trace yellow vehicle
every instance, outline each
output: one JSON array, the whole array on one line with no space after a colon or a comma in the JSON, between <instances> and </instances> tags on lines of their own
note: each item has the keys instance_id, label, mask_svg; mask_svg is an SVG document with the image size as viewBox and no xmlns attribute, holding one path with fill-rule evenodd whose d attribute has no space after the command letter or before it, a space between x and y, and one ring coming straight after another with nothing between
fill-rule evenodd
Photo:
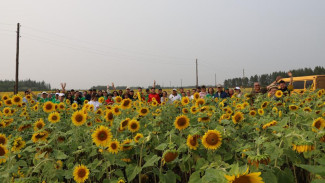
<instances>
[{"instance_id":1,"label":"yellow vehicle","mask_svg":"<svg viewBox=\"0 0 325 183\"><path fill-rule=\"evenodd\" d=\"M314 75L310 76L305 76L297 77L293 77L293 84L294 92L299 92L303 90L309 89L313 91L313 90L320 89L325 89L325 75ZM290 82L290 78L284 78L280 80L282 80L286 82L287 86L288 86Z\"/></svg>"}]
</instances>

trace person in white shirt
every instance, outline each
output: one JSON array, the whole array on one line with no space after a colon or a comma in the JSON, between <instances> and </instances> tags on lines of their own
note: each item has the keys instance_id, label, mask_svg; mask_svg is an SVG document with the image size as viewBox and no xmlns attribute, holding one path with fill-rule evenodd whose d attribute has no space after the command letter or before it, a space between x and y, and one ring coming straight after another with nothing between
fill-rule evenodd
<instances>
[{"instance_id":1,"label":"person in white shirt","mask_svg":"<svg viewBox=\"0 0 325 183\"><path fill-rule=\"evenodd\" d=\"M171 103L177 100L181 100L181 95L177 94L177 90L174 88L171 95L170 94L169 99Z\"/></svg>"},{"instance_id":2,"label":"person in white shirt","mask_svg":"<svg viewBox=\"0 0 325 183\"><path fill-rule=\"evenodd\" d=\"M243 93L241 91L240 87L235 87L235 93L236 97L241 97Z\"/></svg>"},{"instance_id":3,"label":"person in white shirt","mask_svg":"<svg viewBox=\"0 0 325 183\"><path fill-rule=\"evenodd\" d=\"M91 102L90 100L89 105L93 105L94 107L94 111L95 111L99 108L100 104L98 101L98 97L96 93L93 93L91 97Z\"/></svg>"},{"instance_id":4,"label":"person in white shirt","mask_svg":"<svg viewBox=\"0 0 325 183\"><path fill-rule=\"evenodd\" d=\"M161 103L166 102L166 99L168 99L167 94L167 92L165 91L163 91L162 96L160 99L161 99Z\"/></svg>"}]
</instances>

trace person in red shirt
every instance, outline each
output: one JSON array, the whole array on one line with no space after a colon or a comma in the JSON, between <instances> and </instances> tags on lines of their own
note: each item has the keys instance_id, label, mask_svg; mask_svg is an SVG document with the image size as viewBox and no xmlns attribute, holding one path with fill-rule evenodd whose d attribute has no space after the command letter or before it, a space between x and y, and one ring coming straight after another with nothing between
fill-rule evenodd
<instances>
[{"instance_id":1,"label":"person in red shirt","mask_svg":"<svg viewBox=\"0 0 325 183\"><path fill-rule=\"evenodd\" d=\"M157 94L154 87L152 89L151 87L151 92L148 97L148 99L149 97L148 102L151 102L154 97L158 103L161 103L159 94Z\"/></svg>"},{"instance_id":2,"label":"person in red shirt","mask_svg":"<svg viewBox=\"0 0 325 183\"><path fill-rule=\"evenodd\" d=\"M111 105L114 103L113 99L112 98L112 94L108 94L108 97L106 101L106 104Z\"/></svg>"}]
</instances>

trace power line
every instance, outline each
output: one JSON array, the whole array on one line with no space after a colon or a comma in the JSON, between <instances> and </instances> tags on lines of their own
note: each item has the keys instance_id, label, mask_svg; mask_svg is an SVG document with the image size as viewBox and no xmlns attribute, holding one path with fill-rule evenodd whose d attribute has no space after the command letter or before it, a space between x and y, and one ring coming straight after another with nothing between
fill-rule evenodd
<instances>
[{"instance_id":1,"label":"power line","mask_svg":"<svg viewBox=\"0 0 325 183\"><path fill-rule=\"evenodd\" d=\"M28 26L25 26L24 24L24 28L25 28L40 32L47 34L49 34L66 39L71 40L73 40L90 44L94 44L95 45L109 47L110 49L119 50L124 50L128 52L128 53L133 52L137 54L145 54L147 56L163 57L166 58L170 59L185 60L189 60L192 58L173 57L175 56L158 55L150 53L149 52L148 54L146 50L145 53L142 51L135 51L134 49L130 50L122 48L111 47L111 46L104 44L100 43L96 43L87 41L80 39L73 38L68 36L61 35L59 34L46 31L45 31Z\"/></svg>"}]
</instances>

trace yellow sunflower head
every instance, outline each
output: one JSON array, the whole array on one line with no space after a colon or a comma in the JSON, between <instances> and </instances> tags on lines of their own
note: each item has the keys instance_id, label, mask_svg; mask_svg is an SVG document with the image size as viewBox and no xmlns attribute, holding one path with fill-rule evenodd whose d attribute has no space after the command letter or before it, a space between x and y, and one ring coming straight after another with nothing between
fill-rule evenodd
<instances>
[{"instance_id":1,"label":"yellow sunflower head","mask_svg":"<svg viewBox=\"0 0 325 183\"><path fill-rule=\"evenodd\" d=\"M195 100L196 100L200 98L199 92L198 94L197 92L193 94L194 101Z\"/></svg>"},{"instance_id":2,"label":"yellow sunflower head","mask_svg":"<svg viewBox=\"0 0 325 183\"><path fill-rule=\"evenodd\" d=\"M295 111L299 109L300 108L296 105L289 105L289 109L292 111Z\"/></svg>"},{"instance_id":3,"label":"yellow sunflower head","mask_svg":"<svg viewBox=\"0 0 325 183\"><path fill-rule=\"evenodd\" d=\"M45 125L45 124L42 118L41 118L35 122L34 125L34 131L37 131L42 129Z\"/></svg>"},{"instance_id":4,"label":"yellow sunflower head","mask_svg":"<svg viewBox=\"0 0 325 183\"><path fill-rule=\"evenodd\" d=\"M255 115L256 117L257 112L255 110L251 110L249 113L249 115L254 117Z\"/></svg>"},{"instance_id":5,"label":"yellow sunflower head","mask_svg":"<svg viewBox=\"0 0 325 183\"><path fill-rule=\"evenodd\" d=\"M8 150L5 145L0 144L0 164L7 162L6 161Z\"/></svg>"},{"instance_id":6,"label":"yellow sunflower head","mask_svg":"<svg viewBox=\"0 0 325 183\"><path fill-rule=\"evenodd\" d=\"M169 163L175 160L178 156L178 152L174 150L168 150L163 154L163 158L162 161L166 163Z\"/></svg>"},{"instance_id":7,"label":"yellow sunflower head","mask_svg":"<svg viewBox=\"0 0 325 183\"><path fill-rule=\"evenodd\" d=\"M74 180L78 183L84 183L88 178L90 172L88 168L84 165L81 164L81 165L76 166L73 171Z\"/></svg>"},{"instance_id":8,"label":"yellow sunflower head","mask_svg":"<svg viewBox=\"0 0 325 183\"><path fill-rule=\"evenodd\" d=\"M183 106L184 106L190 103L190 101L188 97L182 97L181 102Z\"/></svg>"},{"instance_id":9,"label":"yellow sunflower head","mask_svg":"<svg viewBox=\"0 0 325 183\"><path fill-rule=\"evenodd\" d=\"M120 103L122 102L122 97L118 96L116 97L115 98L115 102L119 104Z\"/></svg>"},{"instance_id":10,"label":"yellow sunflower head","mask_svg":"<svg viewBox=\"0 0 325 183\"><path fill-rule=\"evenodd\" d=\"M197 107L204 105L205 104L205 100L202 98L200 98L196 100L196 106L199 106Z\"/></svg>"},{"instance_id":11,"label":"yellow sunflower head","mask_svg":"<svg viewBox=\"0 0 325 183\"><path fill-rule=\"evenodd\" d=\"M219 131L215 130L208 130L202 138L202 143L206 149L212 150L216 150L217 149L221 146L222 142L222 137Z\"/></svg>"},{"instance_id":12,"label":"yellow sunflower head","mask_svg":"<svg viewBox=\"0 0 325 183\"><path fill-rule=\"evenodd\" d=\"M7 139L7 138L5 134L0 133L0 144L5 145L6 145L8 140Z\"/></svg>"},{"instance_id":13,"label":"yellow sunflower head","mask_svg":"<svg viewBox=\"0 0 325 183\"><path fill-rule=\"evenodd\" d=\"M198 111L197 107L196 106L192 106L190 109L190 111L192 114L196 114Z\"/></svg>"},{"instance_id":14,"label":"yellow sunflower head","mask_svg":"<svg viewBox=\"0 0 325 183\"><path fill-rule=\"evenodd\" d=\"M22 138L23 137L19 137L15 139L12 146L11 150L14 152L18 152L23 148L24 148L26 143L25 142Z\"/></svg>"},{"instance_id":15,"label":"yellow sunflower head","mask_svg":"<svg viewBox=\"0 0 325 183\"><path fill-rule=\"evenodd\" d=\"M313 131L317 132L317 130L321 130L324 129L325 125L325 119L321 117L318 118L313 121L312 127L314 127L313 130Z\"/></svg>"},{"instance_id":16,"label":"yellow sunflower head","mask_svg":"<svg viewBox=\"0 0 325 183\"><path fill-rule=\"evenodd\" d=\"M48 132L44 130L44 131L34 133L32 136L32 141L35 143L41 141L45 141L49 135L49 134Z\"/></svg>"},{"instance_id":17,"label":"yellow sunflower head","mask_svg":"<svg viewBox=\"0 0 325 183\"><path fill-rule=\"evenodd\" d=\"M140 108L138 113L140 114L138 115L145 116L148 114L149 114L149 108L145 107L141 107L143 108Z\"/></svg>"},{"instance_id":18,"label":"yellow sunflower head","mask_svg":"<svg viewBox=\"0 0 325 183\"><path fill-rule=\"evenodd\" d=\"M244 114L241 112L237 112L232 116L232 120L234 124L236 124L240 122L244 119Z\"/></svg>"},{"instance_id":19,"label":"yellow sunflower head","mask_svg":"<svg viewBox=\"0 0 325 183\"><path fill-rule=\"evenodd\" d=\"M179 130L181 130L186 129L189 125L189 118L187 116L183 115L179 116L175 119L174 124L175 128Z\"/></svg>"},{"instance_id":20,"label":"yellow sunflower head","mask_svg":"<svg viewBox=\"0 0 325 183\"><path fill-rule=\"evenodd\" d=\"M49 114L48 119L51 123L56 123L60 121L60 114L57 112L51 112L53 113Z\"/></svg>"},{"instance_id":21,"label":"yellow sunflower head","mask_svg":"<svg viewBox=\"0 0 325 183\"><path fill-rule=\"evenodd\" d=\"M119 152L120 148L120 142L115 139L114 140L109 142L108 147L108 151L113 154L117 154Z\"/></svg>"},{"instance_id":22,"label":"yellow sunflower head","mask_svg":"<svg viewBox=\"0 0 325 183\"><path fill-rule=\"evenodd\" d=\"M261 173L261 172L248 173L249 168L248 170L247 168L246 172L242 173L242 174L240 173L236 175L225 175L225 177L228 181L228 183L264 183L263 179L260 177Z\"/></svg>"},{"instance_id":23,"label":"yellow sunflower head","mask_svg":"<svg viewBox=\"0 0 325 183\"><path fill-rule=\"evenodd\" d=\"M23 100L22 101L22 97L18 94L16 96L15 94L12 98L12 103L15 105L21 104Z\"/></svg>"},{"instance_id":24,"label":"yellow sunflower head","mask_svg":"<svg viewBox=\"0 0 325 183\"><path fill-rule=\"evenodd\" d=\"M195 150L197 149L199 145L198 140L200 136L199 135L195 135L191 136L193 135L188 135L187 139L187 143L186 143L189 149Z\"/></svg>"},{"instance_id":25,"label":"yellow sunflower head","mask_svg":"<svg viewBox=\"0 0 325 183\"><path fill-rule=\"evenodd\" d=\"M43 111L47 113L53 112L55 109L55 105L50 101L48 101L44 103L43 106Z\"/></svg>"},{"instance_id":26,"label":"yellow sunflower head","mask_svg":"<svg viewBox=\"0 0 325 183\"><path fill-rule=\"evenodd\" d=\"M131 150L133 146L131 145L130 145L132 141L131 139L126 139L126 141L125 139L121 145L121 149L124 151Z\"/></svg>"},{"instance_id":27,"label":"yellow sunflower head","mask_svg":"<svg viewBox=\"0 0 325 183\"><path fill-rule=\"evenodd\" d=\"M135 137L134 136L134 140L137 144L140 140L140 139L144 137L142 133L137 133Z\"/></svg>"},{"instance_id":28,"label":"yellow sunflower head","mask_svg":"<svg viewBox=\"0 0 325 183\"><path fill-rule=\"evenodd\" d=\"M100 125L102 126L100 126L93 132L92 137L93 142L98 146L106 147L111 140L112 139L112 135L110 129L107 127Z\"/></svg>"},{"instance_id":29,"label":"yellow sunflower head","mask_svg":"<svg viewBox=\"0 0 325 183\"><path fill-rule=\"evenodd\" d=\"M187 114L189 113L189 110L187 108L183 108L182 111L182 113Z\"/></svg>"},{"instance_id":30,"label":"yellow sunflower head","mask_svg":"<svg viewBox=\"0 0 325 183\"><path fill-rule=\"evenodd\" d=\"M129 99L123 99L121 103L121 108L124 109L130 109L132 105L132 101Z\"/></svg>"},{"instance_id":31,"label":"yellow sunflower head","mask_svg":"<svg viewBox=\"0 0 325 183\"><path fill-rule=\"evenodd\" d=\"M105 116L105 120L109 122L112 122L114 120L114 116L113 111L109 110L106 110Z\"/></svg>"},{"instance_id":32,"label":"yellow sunflower head","mask_svg":"<svg viewBox=\"0 0 325 183\"><path fill-rule=\"evenodd\" d=\"M264 110L262 109L258 109L258 113L261 117L262 116L264 115Z\"/></svg>"},{"instance_id":33,"label":"yellow sunflower head","mask_svg":"<svg viewBox=\"0 0 325 183\"><path fill-rule=\"evenodd\" d=\"M87 117L87 113L86 115L83 111L75 111L72 116L71 118L73 123L75 126L79 126L83 125L86 121Z\"/></svg>"},{"instance_id":34,"label":"yellow sunflower head","mask_svg":"<svg viewBox=\"0 0 325 183\"><path fill-rule=\"evenodd\" d=\"M283 96L283 92L281 90L277 90L275 93L275 95L277 98L281 98Z\"/></svg>"},{"instance_id":35,"label":"yellow sunflower head","mask_svg":"<svg viewBox=\"0 0 325 183\"><path fill-rule=\"evenodd\" d=\"M128 130L133 133L138 131L140 128L140 123L136 120L131 120L128 124Z\"/></svg>"}]
</instances>

